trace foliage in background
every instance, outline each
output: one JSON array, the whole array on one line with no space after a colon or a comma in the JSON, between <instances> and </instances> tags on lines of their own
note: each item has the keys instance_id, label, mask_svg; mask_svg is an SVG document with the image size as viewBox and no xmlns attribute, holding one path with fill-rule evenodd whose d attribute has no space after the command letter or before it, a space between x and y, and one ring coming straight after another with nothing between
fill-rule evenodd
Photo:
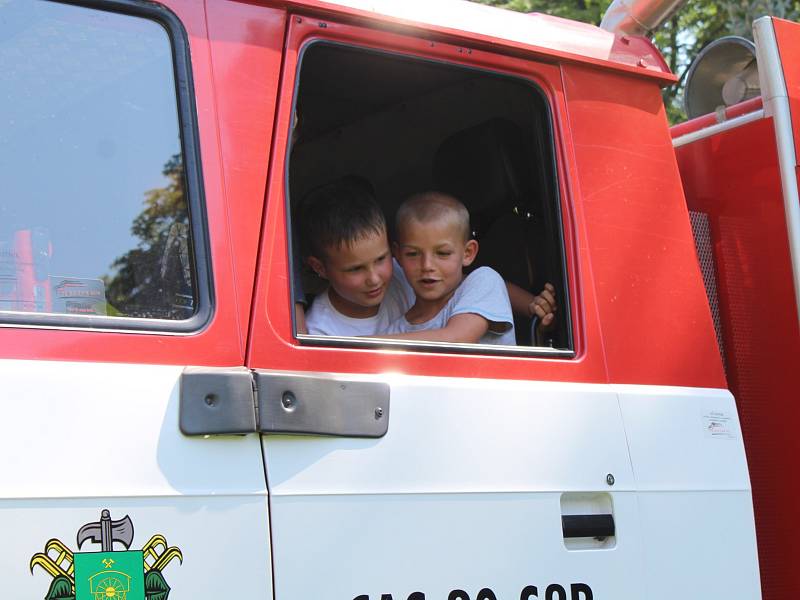
<instances>
[{"instance_id":1,"label":"foliage in background","mask_svg":"<svg viewBox=\"0 0 800 600\"><path fill-rule=\"evenodd\" d=\"M131 226L131 233L139 240L137 246L113 261L111 272L103 277L106 287L106 298L116 314L144 318L185 319L191 317L193 309L192 275L189 254L189 217L185 192L185 175L181 154L175 154L166 161L162 172L167 180L166 186L146 191L142 210L134 219Z\"/></svg>"},{"instance_id":2,"label":"foliage in background","mask_svg":"<svg viewBox=\"0 0 800 600\"><path fill-rule=\"evenodd\" d=\"M678 12L663 24L655 36L655 42L672 70L679 78L678 84L664 90L664 98L670 123L674 123L685 119L682 94L685 80L692 59L711 41L727 35L739 35L752 40L752 22L761 16L770 15L796 21L800 20L800 0L688 0ZM522 12L538 12L591 23L598 25L611 0L471 0L480 3Z\"/></svg>"},{"instance_id":3,"label":"foliage in background","mask_svg":"<svg viewBox=\"0 0 800 600\"><path fill-rule=\"evenodd\" d=\"M769 15L792 20L800 20L800 0L688 0L674 16L663 24L655 36L655 41L671 68L679 77L679 84L665 90L664 96L669 118L672 123L685 119L682 94L685 80L691 61L709 43L723 36L736 35L752 40L752 22L762 16Z\"/></svg>"},{"instance_id":4,"label":"foliage in background","mask_svg":"<svg viewBox=\"0 0 800 600\"><path fill-rule=\"evenodd\" d=\"M471 0L479 3L512 10L527 13L536 12L595 24L599 24L611 0L480 0Z\"/></svg>"}]
</instances>

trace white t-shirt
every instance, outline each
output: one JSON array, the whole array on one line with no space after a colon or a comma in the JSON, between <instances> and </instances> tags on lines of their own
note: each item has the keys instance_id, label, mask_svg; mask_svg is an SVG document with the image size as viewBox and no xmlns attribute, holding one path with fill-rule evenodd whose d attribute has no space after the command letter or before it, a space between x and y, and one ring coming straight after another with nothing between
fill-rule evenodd
<instances>
[{"instance_id":1,"label":"white t-shirt","mask_svg":"<svg viewBox=\"0 0 800 600\"><path fill-rule=\"evenodd\" d=\"M461 283L447 303L437 315L429 321L418 324L410 324L405 317L405 313L391 324L387 333L402 333L444 328L450 318L458 314L470 313L479 315L489 321L489 329L477 343L501 345L516 345L514 330L512 310L505 283L498 273L489 267L480 267L468 275Z\"/></svg>"},{"instance_id":2,"label":"white t-shirt","mask_svg":"<svg viewBox=\"0 0 800 600\"><path fill-rule=\"evenodd\" d=\"M393 259L393 275L377 314L371 317L363 318L353 318L340 313L331 303L327 290L315 298L310 309L306 315L306 325L309 333L315 335L344 336L366 336L380 334L386 332L390 324L408 311L415 301L415 295L398 263Z\"/></svg>"}]
</instances>

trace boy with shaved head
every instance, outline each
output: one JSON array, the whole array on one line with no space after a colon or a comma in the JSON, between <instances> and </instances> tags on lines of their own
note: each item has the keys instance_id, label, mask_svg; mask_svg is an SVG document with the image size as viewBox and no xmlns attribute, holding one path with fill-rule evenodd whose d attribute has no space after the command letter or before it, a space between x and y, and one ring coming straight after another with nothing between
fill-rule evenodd
<instances>
[{"instance_id":1,"label":"boy with shaved head","mask_svg":"<svg viewBox=\"0 0 800 600\"><path fill-rule=\"evenodd\" d=\"M305 199L302 213L303 235L307 264L329 284L328 289L318 295L306 317L307 332L315 335L370 336L462 343L475 342L514 344L513 329L505 308L510 293L516 311L529 316L537 315L545 326L552 322L556 305L552 286L536 296L512 284L505 284L493 270L483 267L469 275L461 286L462 268L471 264L477 253L477 242L470 240L468 211L453 197L431 191L409 198L400 208L397 219L400 242L395 245L395 253L404 269L393 268L385 220L368 183L356 177L347 177L314 189ZM429 300L441 292L445 285L444 297L456 297L460 301L449 309L442 324L427 323L425 319L436 303ZM429 258L434 268L423 266L414 291L403 273L412 273L418 254L423 262ZM440 225L442 230L434 252L427 251L425 243L414 238L435 233ZM484 299L479 294L490 291Z\"/></svg>"},{"instance_id":2,"label":"boy with shaved head","mask_svg":"<svg viewBox=\"0 0 800 600\"><path fill-rule=\"evenodd\" d=\"M397 240L393 246L395 257L402 268L416 296L416 301L409 310L390 325L388 333L397 338L447 342L515 345L512 310L505 283L498 273L487 267L480 267L465 277L462 270L475 260L478 250L478 241L471 239L468 210L455 197L438 192L424 192L410 197L398 209L396 217Z\"/></svg>"}]
</instances>

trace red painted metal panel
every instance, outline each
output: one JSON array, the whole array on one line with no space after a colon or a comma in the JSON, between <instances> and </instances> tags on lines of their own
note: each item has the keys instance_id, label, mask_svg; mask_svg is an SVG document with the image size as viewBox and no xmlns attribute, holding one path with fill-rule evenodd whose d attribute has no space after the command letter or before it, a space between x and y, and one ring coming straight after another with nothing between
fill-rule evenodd
<instances>
[{"instance_id":1,"label":"red painted metal panel","mask_svg":"<svg viewBox=\"0 0 800 600\"><path fill-rule=\"evenodd\" d=\"M714 250L723 339L729 385L737 400L752 483L764 600L782 600L800 596L800 582L794 574L800 554L796 542L800 532L794 499L800 491L800 479L794 474L796 458L800 453L800 439L795 430L800 414L797 395L800 380L796 357L800 356L800 334L797 323L787 238L772 119L763 119L676 149L689 209L707 213Z\"/></svg>"},{"instance_id":2,"label":"red painted metal panel","mask_svg":"<svg viewBox=\"0 0 800 600\"><path fill-rule=\"evenodd\" d=\"M249 321L267 175L268 160L281 66L286 17L284 11L233 2L210 2L208 6L209 42L212 60L224 182L224 201L227 208L236 291L239 302L237 317L241 328L246 328Z\"/></svg>"},{"instance_id":3,"label":"red painted metal panel","mask_svg":"<svg viewBox=\"0 0 800 600\"><path fill-rule=\"evenodd\" d=\"M244 364L244 328L248 323L237 323L237 298L235 292L228 224L228 215L225 207L221 174L220 155L207 31L203 5L193 0L170 0L164 3L178 16L187 32L190 44L207 210L208 216L216 309L213 318L204 330L193 335L171 335L98 331L57 330L42 328L0 328L0 345L3 349L3 358L208 365L229 365Z\"/></svg>"},{"instance_id":4,"label":"red painted metal panel","mask_svg":"<svg viewBox=\"0 0 800 600\"><path fill-rule=\"evenodd\" d=\"M563 132L567 126L558 67L475 51L468 54L456 46L328 22L321 29L319 20L296 17L291 20L271 159L267 207L259 263L248 364L252 367L308 371L364 373L404 372L418 375L601 382L606 380L592 287L588 284L591 271L585 255L579 260L578 246L585 246L581 212L568 201L572 194L570 182L576 176L567 157L572 153L569 145L559 143L556 150L560 173L570 291L573 305L573 319L578 357L573 360L563 360L502 356L474 356L450 354L300 346L291 334L287 247L285 225L285 158L298 51L304 42L321 38L479 67L528 78L543 88L553 108L556 139L569 139Z\"/></svg>"},{"instance_id":5,"label":"red painted metal panel","mask_svg":"<svg viewBox=\"0 0 800 600\"><path fill-rule=\"evenodd\" d=\"M579 201L584 206L588 233L586 251L590 258L610 381L617 383L726 387L711 316L697 260L693 238L659 88L651 83L577 66L564 66L565 89L578 172Z\"/></svg>"},{"instance_id":6,"label":"red painted metal panel","mask_svg":"<svg viewBox=\"0 0 800 600\"><path fill-rule=\"evenodd\" d=\"M616 36L615 40L611 53L611 60L625 64L635 65L638 68L656 68L665 73L671 73L668 65L653 41L647 37L643 36L622 34Z\"/></svg>"},{"instance_id":7,"label":"red painted metal panel","mask_svg":"<svg viewBox=\"0 0 800 600\"><path fill-rule=\"evenodd\" d=\"M651 44L638 41L628 44L622 42L614 44L608 60L580 54L575 39L587 25L536 13L517 17L545 20L552 24L552 37L563 37L563 43L556 48L549 48L480 33L479 28L466 26L462 29L420 23L412 19L403 19L380 15L373 11L336 5L325 0L287 0L280 4L293 10L324 19L333 19L343 23L372 27L435 39L452 44L466 44L473 48L521 56L546 62L575 62L593 65L600 68L625 72L635 76L657 81L662 85L669 85L677 81L677 76L670 73L658 50ZM638 62L643 55L645 62Z\"/></svg>"},{"instance_id":8,"label":"red painted metal panel","mask_svg":"<svg viewBox=\"0 0 800 600\"><path fill-rule=\"evenodd\" d=\"M783 72L788 94L794 135L796 159L800 165L800 24L780 19L774 18L773 21Z\"/></svg>"}]
</instances>

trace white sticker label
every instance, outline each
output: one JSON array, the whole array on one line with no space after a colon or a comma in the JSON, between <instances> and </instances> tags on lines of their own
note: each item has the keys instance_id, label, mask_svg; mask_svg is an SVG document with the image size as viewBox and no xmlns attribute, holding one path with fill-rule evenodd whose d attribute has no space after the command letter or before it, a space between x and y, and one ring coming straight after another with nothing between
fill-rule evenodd
<instances>
[{"instance_id":1,"label":"white sticker label","mask_svg":"<svg viewBox=\"0 0 800 600\"><path fill-rule=\"evenodd\" d=\"M726 413L719 411L711 411L703 416L703 423L706 437L717 439L736 439L736 425L734 420Z\"/></svg>"}]
</instances>

